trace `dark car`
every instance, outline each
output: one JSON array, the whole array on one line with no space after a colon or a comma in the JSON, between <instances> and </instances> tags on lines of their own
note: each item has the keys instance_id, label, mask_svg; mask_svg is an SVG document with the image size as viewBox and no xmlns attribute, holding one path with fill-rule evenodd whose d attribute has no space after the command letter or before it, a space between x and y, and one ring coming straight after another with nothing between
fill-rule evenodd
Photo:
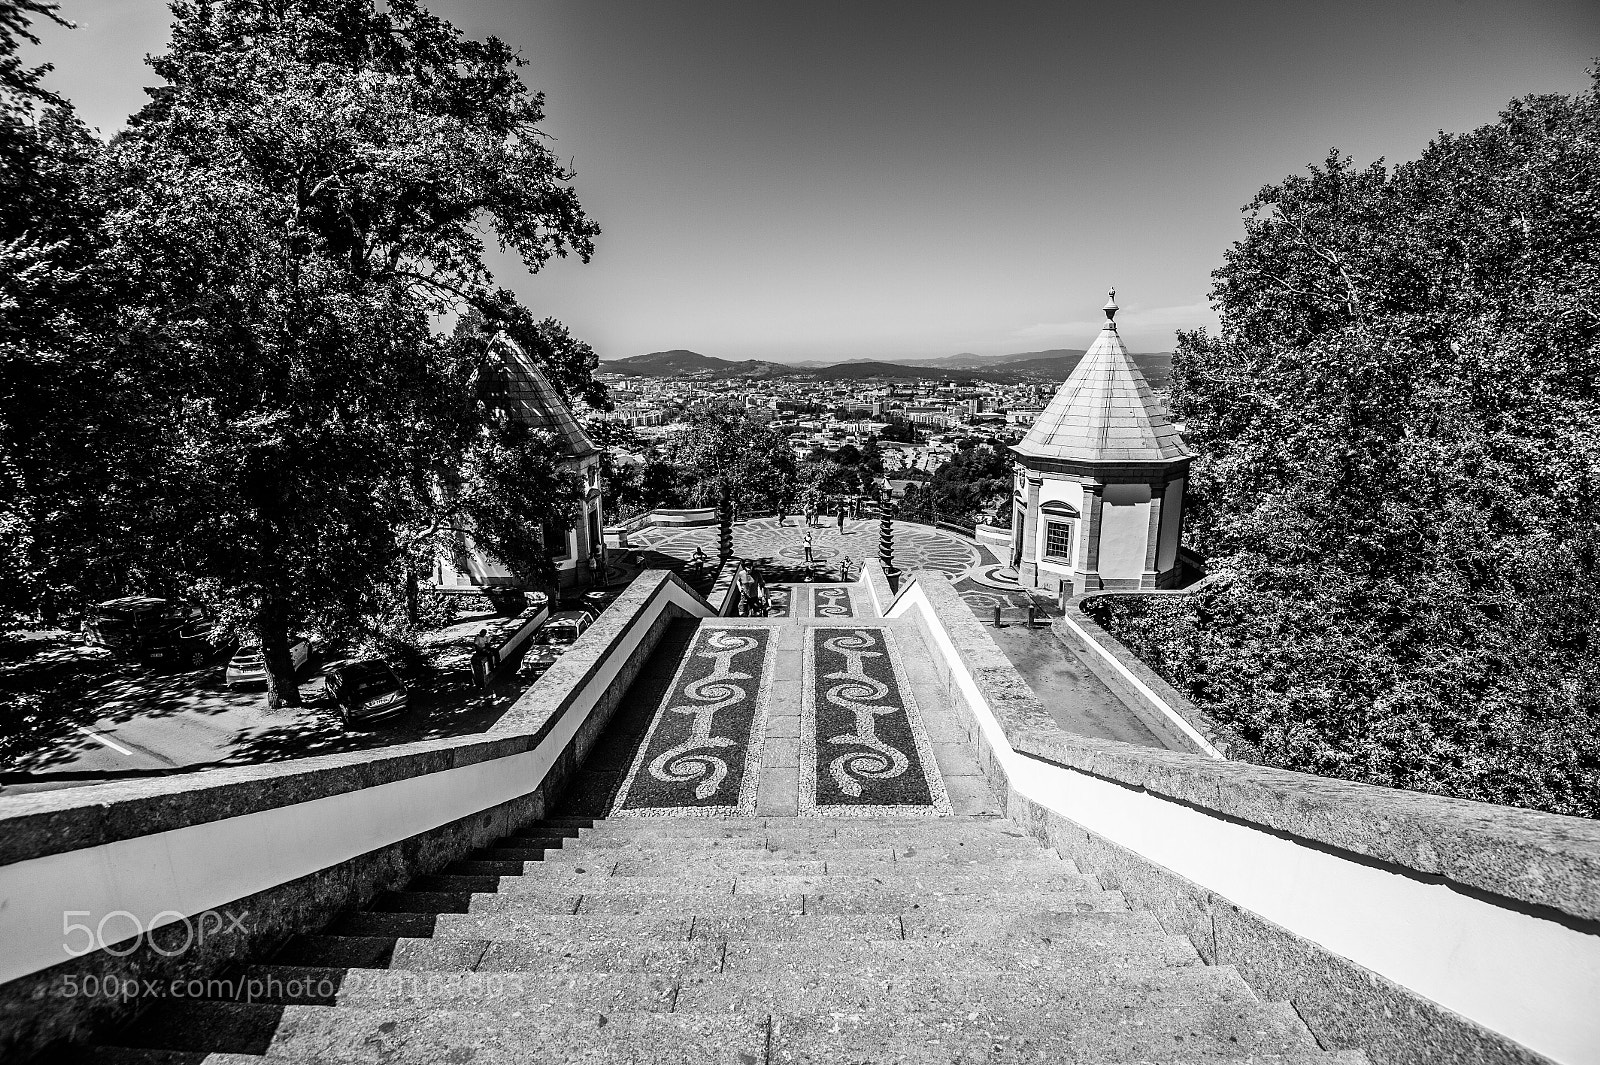
<instances>
[{"instance_id":1,"label":"dark car","mask_svg":"<svg viewBox=\"0 0 1600 1065\"><path fill-rule=\"evenodd\" d=\"M584 593L581 608L595 620L619 595L620 591L604 590L594 590Z\"/></svg>"},{"instance_id":2,"label":"dark car","mask_svg":"<svg viewBox=\"0 0 1600 1065\"><path fill-rule=\"evenodd\" d=\"M350 729L403 715L409 709L409 693L405 684L385 661L373 658L348 662L331 669L327 672L326 687L328 697L337 709L344 728Z\"/></svg>"},{"instance_id":3,"label":"dark car","mask_svg":"<svg viewBox=\"0 0 1600 1065\"><path fill-rule=\"evenodd\" d=\"M216 649L210 642L211 622L199 608L181 601L145 596L128 596L96 604L87 611L82 624L85 643L132 656L168 660L182 665L199 666L216 654Z\"/></svg>"},{"instance_id":4,"label":"dark car","mask_svg":"<svg viewBox=\"0 0 1600 1065\"><path fill-rule=\"evenodd\" d=\"M571 610L557 613L547 620L534 635L520 667L521 674L526 677L537 678L543 675L592 623L592 617L584 610Z\"/></svg>"}]
</instances>

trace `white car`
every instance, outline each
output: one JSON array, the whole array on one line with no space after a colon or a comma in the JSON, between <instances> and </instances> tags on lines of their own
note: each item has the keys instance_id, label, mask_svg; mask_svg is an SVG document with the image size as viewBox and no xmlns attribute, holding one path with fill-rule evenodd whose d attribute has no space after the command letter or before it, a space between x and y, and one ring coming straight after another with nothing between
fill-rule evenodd
<instances>
[{"instance_id":1,"label":"white car","mask_svg":"<svg viewBox=\"0 0 1600 1065\"><path fill-rule=\"evenodd\" d=\"M266 683L267 676L262 649L259 645L241 645L230 660L226 668L225 681L228 687L236 687ZM297 672L305 666L311 657L312 649L310 641L302 637L291 641L290 654L293 669Z\"/></svg>"}]
</instances>

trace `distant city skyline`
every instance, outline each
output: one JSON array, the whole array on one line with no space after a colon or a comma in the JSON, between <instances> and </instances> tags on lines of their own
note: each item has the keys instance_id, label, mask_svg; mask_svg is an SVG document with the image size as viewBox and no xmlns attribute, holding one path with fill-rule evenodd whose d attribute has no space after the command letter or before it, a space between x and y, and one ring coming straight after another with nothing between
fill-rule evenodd
<instances>
[{"instance_id":1,"label":"distant city skyline","mask_svg":"<svg viewBox=\"0 0 1600 1065\"><path fill-rule=\"evenodd\" d=\"M1242 231L1238 211L1263 185L1280 181L1338 148L1362 163L1413 159L1439 130L1462 131L1489 122L1514 95L1581 90L1600 47L1600 5L1584 2L1501 3L1478 0L1372 3L1071 4L813 3L801 8L728 2L591 4L492 0L436 0L428 6L474 36L499 35L528 58L527 83L547 94L553 148L576 167L578 193L603 230L594 263L556 262L536 277L500 257L496 271L537 313L557 316L608 359L681 348L720 358L783 361L922 358L1087 347L1100 327L1106 288L1118 288L1119 324L1131 350L1170 351L1175 330L1213 324L1209 274ZM76 31L39 27L44 43L25 58L57 64L49 82L107 135L119 128L155 79L141 58L164 47L169 12L159 0L62 0Z\"/></svg>"}]
</instances>

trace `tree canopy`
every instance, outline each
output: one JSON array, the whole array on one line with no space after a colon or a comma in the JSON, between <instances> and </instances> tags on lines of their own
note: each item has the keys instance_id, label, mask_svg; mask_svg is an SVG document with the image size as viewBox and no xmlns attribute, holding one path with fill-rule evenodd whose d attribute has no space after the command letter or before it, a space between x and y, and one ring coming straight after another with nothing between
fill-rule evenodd
<instances>
[{"instance_id":1,"label":"tree canopy","mask_svg":"<svg viewBox=\"0 0 1600 1065\"><path fill-rule=\"evenodd\" d=\"M1600 222L1600 70L1589 92L1515 100L1495 123L1465 134L1439 136L1415 162L1360 167L1341 153L1260 192L1245 210L1245 232L1214 275L1221 334L1182 333L1174 361L1172 408L1202 456L1192 469L1189 539L1230 581L1185 618L1123 625L1172 678L1248 740L1266 763L1381 784L1591 816L1600 815Z\"/></svg>"},{"instance_id":2,"label":"tree canopy","mask_svg":"<svg viewBox=\"0 0 1600 1065\"><path fill-rule=\"evenodd\" d=\"M7 482L0 532L9 562L37 585L85 596L117 589L105 573L81 574L92 560L151 591L198 590L240 635L263 641L275 700L295 701L286 651L290 629L370 598L374 585L395 585L413 565L418 532L438 525L443 487L489 548L517 569L538 570L543 552L527 534L573 498L546 434L506 425L485 397L499 366L491 335L521 345L563 395L605 405L592 351L553 319L540 319L494 281L484 255L487 235L535 271L557 256L590 257L597 232L542 132L543 98L521 83L518 57L500 40L473 41L411 0L179 0L168 51L150 62L161 82L122 136L102 147L61 109L4 117L5 234L25 233L0 249L17 267L0 308ZM436 327L446 314L472 319L475 328L446 333ZM3 73L29 76L2 51Z\"/></svg>"}]
</instances>

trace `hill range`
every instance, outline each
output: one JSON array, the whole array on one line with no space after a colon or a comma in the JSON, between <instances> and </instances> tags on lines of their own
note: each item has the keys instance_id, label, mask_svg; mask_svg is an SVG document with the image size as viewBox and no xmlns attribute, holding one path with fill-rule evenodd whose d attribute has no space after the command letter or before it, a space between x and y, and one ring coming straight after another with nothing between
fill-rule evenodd
<instances>
[{"instance_id":1,"label":"hill range","mask_svg":"<svg viewBox=\"0 0 1600 1065\"><path fill-rule=\"evenodd\" d=\"M761 360L726 360L683 349L674 349L601 362L599 372L654 377L705 374L714 379L742 377L766 379L799 375L821 381L863 380L872 378L935 379L969 382L1017 383L1064 380L1085 354L1080 349L1057 349L986 357L968 353L934 359L914 359L897 362L859 360L828 364L784 364ZM1131 357L1153 388L1164 387L1170 371L1171 352L1134 353Z\"/></svg>"}]
</instances>

